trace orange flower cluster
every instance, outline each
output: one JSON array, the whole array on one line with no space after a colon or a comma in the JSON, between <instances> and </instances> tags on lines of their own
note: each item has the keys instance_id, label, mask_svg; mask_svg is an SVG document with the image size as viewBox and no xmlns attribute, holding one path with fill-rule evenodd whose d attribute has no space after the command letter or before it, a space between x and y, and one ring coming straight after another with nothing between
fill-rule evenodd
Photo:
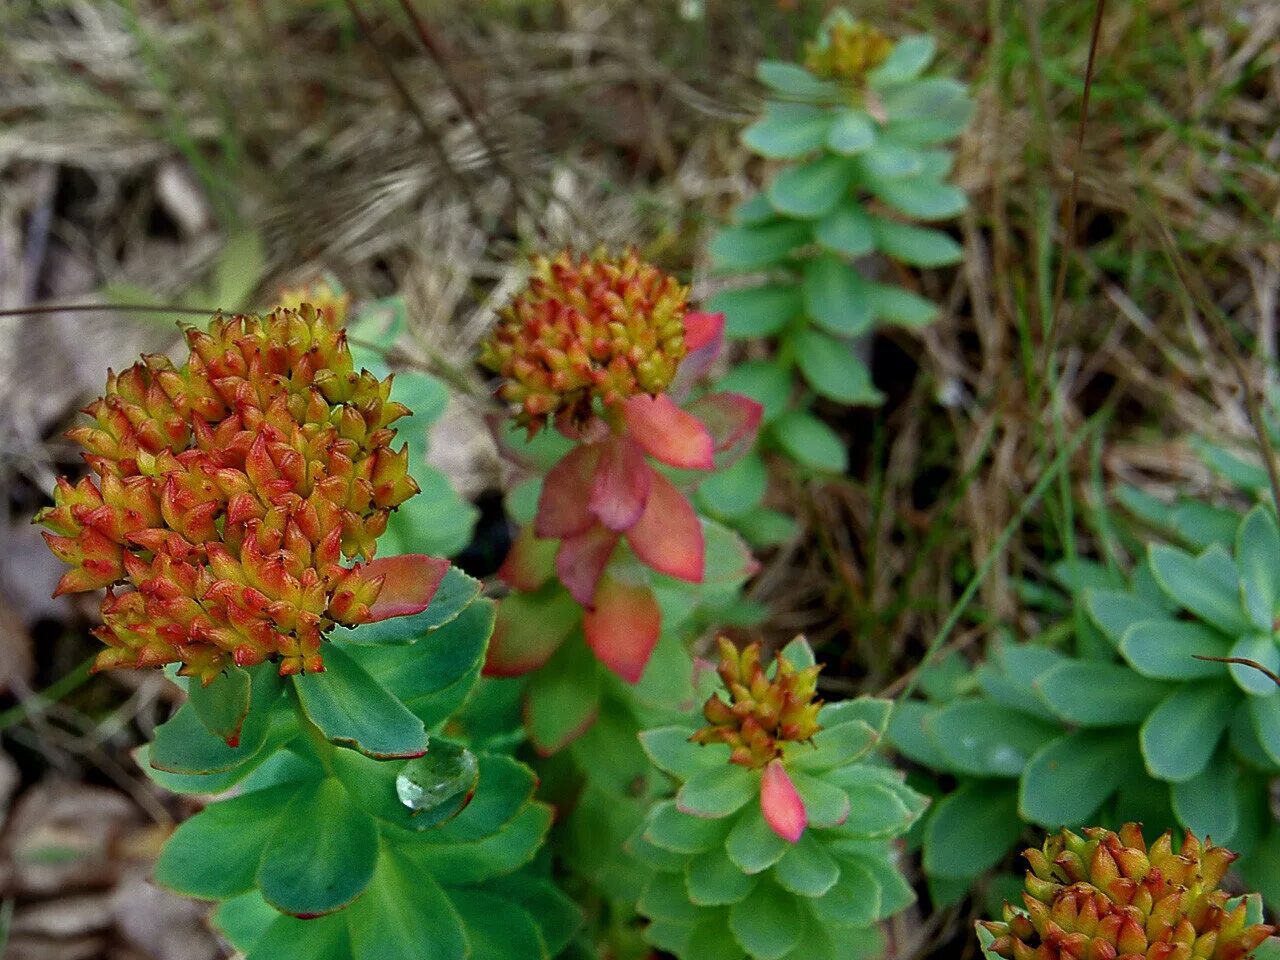
<instances>
[{"instance_id":1,"label":"orange flower cluster","mask_svg":"<svg viewBox=\"0 0 1280 960\"><path fill-rule=\"evenodd\" d=\"M821 729L817 716L823 702L815 699L820 664L798 670L782 656L777 656L774 676L771 680L761 662L759 643L750 644L739 652L729 640L722 637L718 640L721 656L718 672L733 701L727 703L714 693L704 706L704 716L709 723L690 738L700 744L725 743L731 747L731 762L754 769L765 767L782 756L784 742L808 741Z\"/></svg>"},{"instance_id":2,"label":"orange flower cluster","mask_svg":"<svg viewBox=\"0 0 1280 960\"><path fill-rule=\"evenodd\" d=\"M481 347L480 363L504 378L498 396L517 407L516 421L532 434L556 418L566 426L579 426L604 409L640 394L657 395L669 386L686 351L684 322L688 289L631 251L619 258L599 254L575 258L565 250L552 259L535 257L532 276L523 291L501 312L494 333Z\"/></svg>"},{"instance_id":3,"label":"orange flower cluster","mask_svg":"<svg viewBox=\"0 0 1280 960\"><path fill-rule=\"evenodd\" d=\"M893 49L893 41L879 30L862 22L843 17L834 18L823 34L822 40L807 45L805 67L819 77L860 83L868 72L883 63Z\"/></svg>"},{"instance_id":4,"label":"orange flower cluster","mask_svg":"<svg viewBox=\"0 0 1280 960\"><path fill-rule=\"evenodd\" d=\"M409 411L389 398L391 381L355 371L337 313L326 315L305 302L297 309L279 308L264 316L215 317L208 332L186 329L190 358L180 369L158 354L108 378L107 393L85 409L95 424L71 430L94 473L74 486L60 478L54 504L36 517L53 552L74 567L62 578L56 594L107 587L96 669L183 663L182 673L210 682L230 661L243 667L278 659L281 674L323 670L320 641L335 622L353 625L368 621L384 582L377 565L342 566L343 558L372 558L391 511L419 490L408 472L407 448L393 452L391 423Z\"/></svg>"},{"instance_id":5,"label":"orange flower cluster","mask_svg":"<svg viewBox=\"0 0 1280 960\"><path fill-rule=\"evenodd\" d=\"M1245 903L1227 909L1229 895L1218 886L1237 854L1202 843L1188 831L1178 852L1173 851L1171 833L1165 832L1148 848L1139 825L1129 822L1117 832L1096 828L1085 829L1083 837L1067 830L1048 838L1042 849L1025 851L1032 869L1026 874L1025 913L1006 904L1003 921L982 923L995 937L990 949L999 956L1016 960L1243 960L1274 931L1269 925L1247 925Z\"/></svg>"}]
</instances>

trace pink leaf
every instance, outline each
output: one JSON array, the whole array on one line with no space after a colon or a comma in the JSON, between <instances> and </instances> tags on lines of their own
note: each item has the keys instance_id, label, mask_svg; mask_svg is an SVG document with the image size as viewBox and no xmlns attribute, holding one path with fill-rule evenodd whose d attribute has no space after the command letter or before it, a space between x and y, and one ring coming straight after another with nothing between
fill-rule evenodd
<instances>
[{"instance_id":1,"label":"pink leaf","mask_svg":"<svg viewBox=\"0 0 1280 960\"><path fill-rule=\"evenodd\" d=\"M654 570L685 581L699 583L704 578L705 548L703 530L696 513L687 498L664 476L655 471L647 508L639 522L626 533L627 541L641 561Z\"/></svg>"},{"instance_id":2,"label":"pink leaf","mask_svg":"<svg viewBox=\"0 0 1280 960\"><path fill-rule=\"evenodd\" d=\"M595 523L595 517L587 510L593 477L600 459L601 449L600 445L584 445L573 449L551 468L544 480L533 525L536 535L543 538L559 539L583 533Z\"/></svg>"},{"instance_id":3,"label":"pink leaf","mask_svg":"<svg viewBox=\"0 0 1280 960\"><path fill-rule=\"evenodd\" d=\"M721 470L734 462L753 443L762 418L763 408L757 401L739 394L726 392L705 395L690 405L689 412L697 417L710 432L717 457L716 467Z\"/></svg>"},{"instance_id":4,"label":"pink leaf","mask_svg":"<svg viewBox=\"0 0 1280 960\"><path fill-rule=\"evenodd\" d=\"M603 577L596 592L594 608L584 615L583 626L587 643L601 662L625 681L632 683L638 682L658 641L661 627L661 614L653 593L647 586L625 584L608 577Z\"/></svg>"},{"instance_id":5,"label":"pink leaf","mask_svg":"<svg viewBox=\"0 0 1280 960\"><path fill-rule=\"evenodd\" d=\"M375 601L370 608L369 622L420 613L429 605L450 565L448 560L419 554L407 554L398 556L374 559L360 568L361 577L368 579L383 577L383 583Z\"/></svg>"},{"instance_id":6,"label":"pink leaf","mask_svg":"<svg viewBox=\"0 0 1280 960\"><path fill-rule=\"evenodd\" d=\"M620 535L597 524L582 533L562 540L556 556L556 570L561 581L577 601L585 607L590 607L603 571L613 553Z\"/></svg>"},{"instance_id":7,"label":"pink leaf","mask_svg":"<svg viewBox=\"0 0 1280 960\"><path fill-rule=\"evenodd\" d=\"M708 470L714 467L712 437L703 424L695 416L681 409L665 394L652 397L643 394L628 398L623 408L627 430L649 454L662 463L678 468Z\"/></svg>"},{"instance_id":8,"label":"pink leaf","mask_svg":"<svg viewBox=\"0 0 1280 960\"><path fill-rule=\"evenodd\" d=\"M615 531L625 531L636 524L644 512L654 471L646 461L643 450L637 442L627 437L616 437L605 443L598 467L595 472L590 494L589 508L605 527Z\"/></svg>"},{"instance_id":9,"label":"pink leaf","mask_svg":"<svg viewBox=\"0 0 1280 960\"><path fill-rule=\"evenodd\" d=\"M556 541L537 538L530 524L521 529L498 571L498 576L511 587L522 591L531 592L540 588L555 572L554 559L557 546Z\"/></svg>"},{"instance_id":10,"label":"pink leaf","mask_svg":"<svg viewBox=\"0 0 1280 960\"><path fill-rule=\"evenodd\" d=\"M685 343L687 352L679 367L669 392L679 399L683 398L696 381L706 374L722 349L725 318L723 313L689 312L685 318Z\"/></svg>"},{"instance_id":11,"label":"pink leaf","mask_svg":"<svg viewBox=\"0 0 1280 960\"><path fill-rule=\"evenodd\" d=\"M765 767L762 778L761 807L765 820L777 835L793 844L798 842L807 825L807 811L781 760L774 759Z\"/></svg>"}]
</instances>

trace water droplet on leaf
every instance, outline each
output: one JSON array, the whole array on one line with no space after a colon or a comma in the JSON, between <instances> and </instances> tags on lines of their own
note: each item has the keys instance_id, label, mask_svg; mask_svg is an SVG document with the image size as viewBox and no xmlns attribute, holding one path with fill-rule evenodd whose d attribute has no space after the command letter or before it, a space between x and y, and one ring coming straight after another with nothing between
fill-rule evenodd
<instances>
[{"instance_id":1,"label":"water droplet on leaf","mask_svg":"<svg viewBox=\"0 0 1280 960\"><path fill-rule=\"evenodd\" d=\"M432 739L427 754L408 762L397 777L396 784L397 795L402 804L411 811L411 827L424 830L445 823L463 810L471 800L479 779L478 761L470 751L455 743L439 739Z\"/></svg>"}]
</instances>

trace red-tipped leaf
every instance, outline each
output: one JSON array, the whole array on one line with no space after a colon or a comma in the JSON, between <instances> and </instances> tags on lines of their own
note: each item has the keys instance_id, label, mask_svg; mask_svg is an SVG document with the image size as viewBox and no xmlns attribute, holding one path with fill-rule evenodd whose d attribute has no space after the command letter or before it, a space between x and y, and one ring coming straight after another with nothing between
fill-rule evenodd
<instances>
[{"instance_id":1,"label":"red-tipped leaf","mask_svg":"<svg viewBox=\"0 0 1280 960\"><path fill-rule=\"evenodd\" d=\"M638 682L658 641L661 627L661 614L655 597L647 586L624 584L610 577L603 577L595 595L594 608L584 614L583 627L587 643L600 661L629 684Z\"/></svg>"},{"instance_id":2,"label":"red-tipped leaf","mask_svg":"<svg viewBox=\"0 0 1280 960\"><path fill-rule=\"evenodd\" d=\"M413 615L426 610L450 566L449 560L418 554L406 554L392 557L376 558L363 566L360 572L367 580L382 576L383 582L375 601L370 607L369 622L375 622L396 617Z\"/></svg>"},{"instance_id":3,"label":"red-tipped leaf","mask_svg":"<svg viewBox=\"0 0 1280 960\"><path fill-rule=\"evenodd\" d=\"M506 677L519 676L543 666L554 653L579 621L580 609L563 591L555 590L551 595L515 593L499 602L494 628L487 650L483 673L487 676Z\"/></svg>"},{"instance_id":4,"label":"red-tipped leaf","mask_svg":"<svg viewBox=\"0 0 1280 960\"><path fill-rule=\"evenodd\" d=\"M756 401L743 395L729 392L719 392L706 395L690 405L689 412L697 416L710 433L717 458L717 468L724 468L736 460L753 443L763 415L763 407Z\"/></svg>"},{"instance_id":5,"label":"red-tipped leaf","mask_svg":"<svg viewBox=\"0 0 1280 960\"><path fill-rule=\"evenodd\" d=\"M591 606L603 571L614 551L620 535L598 524L583 533L564 539L561 543L556 555L556 571L561 581L577 601L585 607Z\"/></svg>"},{"instance_id":6,"label":"red-tipped leaf","mask_svg":"<svg viewBox=\"0 0 1280 960\"><path fill-rule=\"evenodd\" d=\"M643 448L629 437L615 437L605 443L592 483L588 507L605 527L615 531L627 531L640 520L648 500L654 471L646 461Z\"/></svg>"},{"instance_id":7,"label":"red-tipped leaf","mask_svg":"<svg viewBox=\"0 0 1280 960\"><path fill-rule=\"evenodd\" d=\"M683 398L696 381L706 374L723 348L725 317L723 313L689 312L684 320L686 355L682 360L668 392L677 398Z\"/></svg>"},{"instance_id":8,"label":"red-tipped leaf","mask_svg":"<svg viewBox=\"0 0 1280 960\"><path fill-rule=\"evenodd\" d=\"M764 768L760 800L762 812L767 823L777 835L791 843L797 843L807 826L807 811L781 760L773 760Z\"/></svg>"},{"instance_id":9,"label":"red-tipped leaf","mask_svg":"<svg viewBox=\"0 0 1280 960\"><path fill-rule=\"evenodd\" d=\"M518 590L529 592L539 589L555 572L556 541L538 538L530 525L521 529L498 571L498 576L510 586Z\"/></svg>"},{"instance_id":10,"label":"red-tipped leaf","mask_svg":"<svg viewBox=\"0 0 1280 960\"><path fill-rule=\"evenodd\" d=\"M697 583L703 580L705 563L705 546L703 529L694 509L686 497L664 476L655 472L647 508L639 523L626 533L627 541L641 561L654 570L685 581Z\"/></svg>"},{"instance_id":11,"label":"red-tipped leaf","mask_svg":"<svg viewBox=\"0 0 1280 960\"><path fill-rule=\"evenodd\" d=\"M594 444L576 447L551 468L544 480L538 503L534 524L534 532L541 538L561 539L585 532L597 521L588 508L593 479L601 454L601 446Z\"/></svg>"},{"instance_id":12,"label":"red-tipped leaf","mask_svg":"<svg viewBox=\"0 0 1280 960\"><path fill-rule=\"evenodd\" d=\"M665 393L654 397L640 395L629 398L624 405L624 417L628 431L640 444L648 454L663 463L676 468L709 470L714 467L712 438L706 427L693 415L681 409Z\"/></svg>"}]
</instances>

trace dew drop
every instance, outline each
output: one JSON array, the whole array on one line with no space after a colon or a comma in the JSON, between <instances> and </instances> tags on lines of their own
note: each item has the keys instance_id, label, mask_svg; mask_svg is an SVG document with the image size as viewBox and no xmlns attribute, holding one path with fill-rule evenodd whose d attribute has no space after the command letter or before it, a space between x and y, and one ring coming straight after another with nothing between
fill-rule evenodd
<instances>
[{"instance_id":1,"label":"dew drop","mask_svg":"<svg viewBox=\"0 0 1280 960\"><path fill-rule=\"evenodd\" d=\"M440 739L432 739L428 753L407 763L396 779L396 789L399 800L411 813L413 828L425 829L445 823L463 810L472 799L479 777L478 761L470 751L458 744Z\"/></svg>"}]
</instances>

